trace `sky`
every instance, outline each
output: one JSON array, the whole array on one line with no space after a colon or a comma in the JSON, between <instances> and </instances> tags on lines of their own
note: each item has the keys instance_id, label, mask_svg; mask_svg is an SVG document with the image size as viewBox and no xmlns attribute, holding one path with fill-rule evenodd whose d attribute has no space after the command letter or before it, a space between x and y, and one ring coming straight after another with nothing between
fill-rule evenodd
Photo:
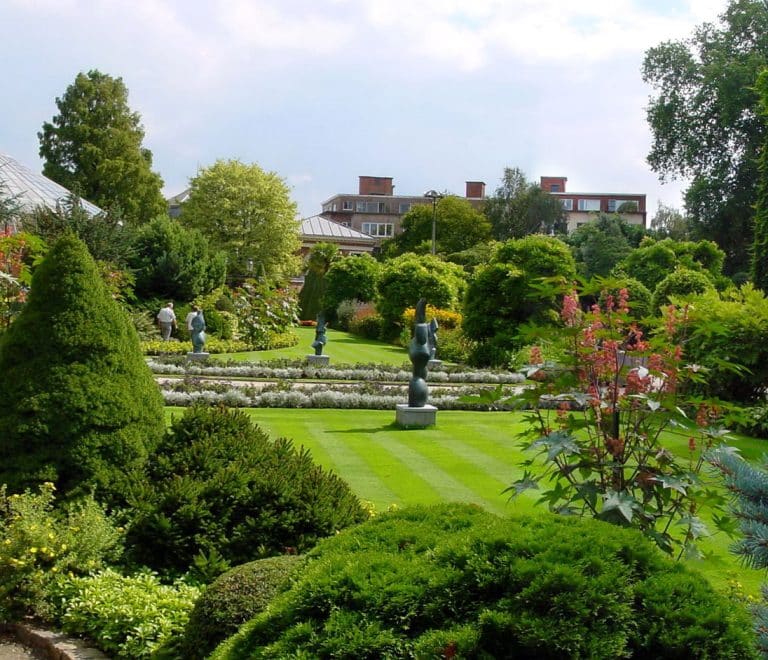
<instances>
[{"instance_id":1,"label":"sky","mask_svg":"<svg viewBox=\"0 0 768 660\"><path fill-rule=\"evenodd\" d=\"M321 212L321 203L336 193L357 193L359 175L393 177L396 194L417 195L431 189L464 195L466 181L485 181L488 195L499 185L505 167L519 167L532 182L544 175L568 177L568 192L647 193L649 223L659 203L681 208L685 180L661 184L645 161L652 142L645 111L652 90L640 77L644 52L665 41L685 39L703 22L716 22L728 0L0 0L0 69L4 73L0 109L0 150L36 171L42 171L37 133L57 112L56 102L79 73L95 69L123 80L129 91L129 106L140 114L154 169L163 177L166 197L182 192L198 171L220 159L238 159L277 173L287 182L302 218Z\"/></svg>"}]
</instances>

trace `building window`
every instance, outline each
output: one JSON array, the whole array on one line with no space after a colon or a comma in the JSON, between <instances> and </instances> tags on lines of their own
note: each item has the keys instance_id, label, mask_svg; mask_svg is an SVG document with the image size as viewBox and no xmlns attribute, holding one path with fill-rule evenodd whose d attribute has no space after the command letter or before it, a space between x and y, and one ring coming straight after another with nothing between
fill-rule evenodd
<instances>
[{"instance_id":1,"label":"building window","mask_svg":"<svg viewBox=\"0 0 768 660\"><path fill-rule=\"evenodd\" d=\"M357 202L356 203L355 208L356 212L365 212L366 204L365 202L359 201Z\"/></svg>"},{"instance_id":2,"label":"building window","mask_svg":"<svg viewBox=\"0 0 768 660\"><path fill-rule=\"evenodd\" d=\"M411 208L411 203L400 203L399 206L399 212L400 214L404 214L408 212Z\"/></svg>"},{"instance_id":3,"label":"building window","mask_svg":"<svg viewBox=\"0 0 768 660\"><path fill-rule=\"evenodd\" d=\"M617 212L637 212L638 209L638 205L636 201L632 200L610 199L608 202L608 211L612 213Z\"/></svg>"},{"instance_id":4,"label":"building window","mask_svg":"<svg viewBox=\"0 0 768 660\"><path fill-rule=\"evenodd\" d=\"M391 223L362 223L362 232L374 237L388 237L392 236L393 226Z\"/></svg>"},{"instance_id":5,"label":"building window","mask_svg":"<svg viewBox=\"0 0 768 660\"><path fill-rule=\"evenodd\" d=\"M573 209L573 199L568 198L570 199L561 199L562 208L565 210L570 211Z\"/></svg>"},{"instance_id":6,"label":"building window","mask_svg":"<svg viewBox=\"0 0 768 660\"><path fill-rule=\"evenodd\" d=\"M382 213L386 212L386 207L384 202L366 202L365 205L364 212L369 213Z\"/></svg>"},{"instance_id":7,"label":"building window","mask_svg":"<svg viewBox=\"0 0 768 660\"><path fill-rule=\"evenodd\" d=\"M560 188L560 184L553 183L551 184L550 185L550 192L555 193L561 192Z\"/></svg>"},{"instance_id":8,"label":"building window","mask_svg":"<svg viewBox=\"0 0 768 660\"><path fill-rule=\"evenodd\" d=\"M353 205L352 201L348 200L344 200L342 203L342 210L347 211L352 211L353 209Z\"/></svg>"},{"instance_id":9,"label":"building window","mask_svg":"<svg viewBox=\"0 0 768 660\"><path fill-rule=\"evenodd\" d=\"M578 211L600 211L600 199L578 199Z\"/></svg>"}]
</instances>

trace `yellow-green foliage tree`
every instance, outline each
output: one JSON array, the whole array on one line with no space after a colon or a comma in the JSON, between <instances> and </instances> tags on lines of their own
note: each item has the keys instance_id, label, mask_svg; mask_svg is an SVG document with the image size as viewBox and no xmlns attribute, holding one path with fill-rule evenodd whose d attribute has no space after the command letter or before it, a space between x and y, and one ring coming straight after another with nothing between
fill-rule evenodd
<instances>
[{"instance_id":1,"label":"yellow-green foliage tree","mask_svg":"<svg viewBox=\"0 0 768 660\"><path fill-rule=\"evenodd\" d=\"M190 183L189 200L182 205L181 224L198 229L208 238L212 247L225 251L228 256L228 274L230 278L239 281L249 277L258 277L277 282L299 272L299 261L296 255L300 246L298 221L296 217L296 205L290 198L288 185L276 173L265 171L256 164L246 164L236 160L219 160L214 165L200 170Z\"/></svg>"},{"instance_id":2,"label":"yellow-green foliage tree","mask_svg":"<svg viewBox=\"0 0 768 660\"><path fill-rule=\"evenodd\" d=\"M164 430L162 399L140 352L138 337L129 320L110 295L85 245L70 233L57 241L34 273L27 304L0 341L0 483L6 483L13 493L46 480L54 483L66 494L96 487L96 493L118 501L132 472L140 469Z\"/></svg>"}]
</instances>

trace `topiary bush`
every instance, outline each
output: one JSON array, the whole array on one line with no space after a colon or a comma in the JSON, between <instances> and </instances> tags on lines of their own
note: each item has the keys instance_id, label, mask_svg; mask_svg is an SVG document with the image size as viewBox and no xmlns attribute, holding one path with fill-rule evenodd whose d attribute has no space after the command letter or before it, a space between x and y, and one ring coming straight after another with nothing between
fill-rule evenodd
<instances>
[{"instance_id":1,"label":"topiary bush","mask_svg":"<svg viewBox=\"0 0 768 660\"><path fill-rule=\"evenodd\" d=\"M710 290L714 290L714 285L708 276L702 272L679 267L659 282L654 291L651 305L654 313L658 315L660 307L670 303L670 296L688 296L692 294L700 294Z\"/></svg>"},{"instance_id":2,"label":"topiary bush","mask_svg":"<svg viewBox=\"0 0 768 660\"><path fill-rule=\"evenodd\" d=\"M288 586L290 576L295 573L302 564L303 558L298 555L283 555L254 561L235 567L217 578L196 601L185 630L180 646L181 656L188 660L202 660L210 655L219 643L237 632L240 625L262 612L275 596Z\"/></svg>"},{"instance_id":3,"label":"topiary bush","mask_svg":"<svg viewBox=\"0 0 768 660\"><path fill-rule=\"evenodd\" d=\"M233 566L256 558L285 553L287 547L304 552L320 539L367 517L359 501L342 479L316 465L307 449L294 447L290 440L282 438L272 441L244 412L198 406L187 409L183 417L175 420L150 462L145 483L135 491L133 500L134 518L127 532L129 555L139 563L165 573L184 573L199 553L218 553Z\"/></svg>"},{"instance_id":4,"label":"topiary bush","mask_svg":"<svg viewBox=\"0 0 768 660\"><path fill-rule=\"evenodd\" d=\"M213 653L213 660L232 660L249 657L364 658L398 657L545 658L616 658L621 657L756 658L747 612L713 590L703 578L664 557L635 531L592 520L549 516L502 519L469 505L441 505L390 512L324 541L308 554L307 565L289 589ZM702 617L698 620L687 615L688 610Z\"/></svg>"},{"instance_id":5,"label":"topiary bush","mask_svg":"<svg viewBox=\"0 0 768 660\"><path fill-rule=\"evenodd\" d=\"M33 276L28 303L0 341L0 479L13 493L46 481L53 482L63 494L96 488L99 497L120 500L133 473L138 473L164 431L163 401L139 348L139 339L128 317L111 298L85 245L73 235L66 235L56 242Z\"/></svg>"}]
</instances>

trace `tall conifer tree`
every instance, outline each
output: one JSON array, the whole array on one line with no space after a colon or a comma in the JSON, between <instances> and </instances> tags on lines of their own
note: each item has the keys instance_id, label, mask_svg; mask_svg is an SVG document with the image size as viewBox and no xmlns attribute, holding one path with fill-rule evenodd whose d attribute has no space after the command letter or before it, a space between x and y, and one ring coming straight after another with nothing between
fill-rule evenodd
<instances>
[{"instance_id":1,"label":"tall conifer tree","mask_svg":"<svg viewBox=\"0 0 768 660\"><path fill-rule=\"evenodd\" d=\"M57 241L34 274L27 304L0 341L0 483L6 483L13 492L43 481L52 481L65 493L95 487L109 498L119 497L134 471L140 469L164 430L162 399L140 351L138 337L128 318L110 296L85 245L70 233Z\"/></svg>"}]
</instances>

